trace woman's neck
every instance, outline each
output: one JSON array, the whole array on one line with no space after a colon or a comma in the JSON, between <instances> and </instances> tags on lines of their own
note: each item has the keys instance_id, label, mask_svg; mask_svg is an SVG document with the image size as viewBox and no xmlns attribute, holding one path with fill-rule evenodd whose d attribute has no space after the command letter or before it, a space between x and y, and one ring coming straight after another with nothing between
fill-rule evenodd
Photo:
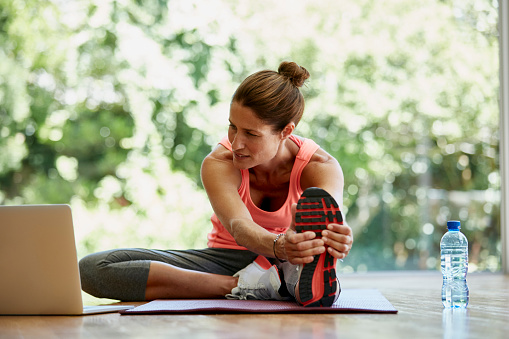
<instances>
[{"instance_id":1,"label":"woman's neck","mask_svg":"<svg viewBox=\"0 0 509 339\"><path fill-rule=\"evenodd\" d=\"M282 141L276 154L268 163L261 164L249 169L250 173L254 175L257 181L276 184L281 182L281 178L286 177L292 170L296 155L297 155L299 148L294 142L287 138Z\"/></svg>"}]
</instances>

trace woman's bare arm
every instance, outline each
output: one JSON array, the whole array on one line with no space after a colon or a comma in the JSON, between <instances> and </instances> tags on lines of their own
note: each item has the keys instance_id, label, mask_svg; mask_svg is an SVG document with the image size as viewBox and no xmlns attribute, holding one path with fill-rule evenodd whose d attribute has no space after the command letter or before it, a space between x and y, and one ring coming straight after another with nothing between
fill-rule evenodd
<instances>
[{"instance_id":1,"label":"woman's bare arm","mask_svg":"<svg viewBox=\"0 0 509 339\"><path fill-rule=\"evenodd\" d=\"M241 181L241 172L233 166L231 152L219 145L214 151L205 158L202 164L201 173L202 181L214 211L216 215L224 227L233 237L236 241L238 245L243 246L256 253L269 257L273 257L273 249L272 245L276 235L269 232L254 222L247 208L239 196L238 191Z\"/></svg>"}]
</instances>

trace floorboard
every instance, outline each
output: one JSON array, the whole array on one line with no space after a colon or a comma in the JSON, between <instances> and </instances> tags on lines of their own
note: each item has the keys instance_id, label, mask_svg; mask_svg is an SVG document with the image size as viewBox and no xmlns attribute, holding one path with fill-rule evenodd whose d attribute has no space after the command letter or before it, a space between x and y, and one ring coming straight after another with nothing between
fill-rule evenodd
<instances>
[{"instance_id":1,"label":"floorboard","mask_svg":"<svg viewBox=\"0 0 509 339\"><path fill-rule=\"evenodd\" d=\"M399 310L398 314L369 314L359 313L337 314L224 314L202 315L138 315L124 316L117 314L108 314L84 316L0 316L0 338L185 338L264 338L413 338L507 338L509 331L509 275L481 273L469 275L470 301L469 307L463 311L443 310L440 297L441 275L437 272L383 272L379 273L353 274L341 276L342 288L377 288Z\"/></svg>"}]
</instances>

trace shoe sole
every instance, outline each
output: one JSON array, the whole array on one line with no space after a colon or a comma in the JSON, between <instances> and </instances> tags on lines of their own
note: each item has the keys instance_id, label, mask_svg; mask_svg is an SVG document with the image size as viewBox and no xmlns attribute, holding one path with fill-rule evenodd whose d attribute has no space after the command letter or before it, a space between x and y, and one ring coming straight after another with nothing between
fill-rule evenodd
<instances>
[{"instance_id":1,"label":"shoe sole","mask_svg":"<svg viewBox=\"0 0 509 339\"><path fill-rule=\"evenodd\" d=\"M326 251L319 255L315 255L313 263L304 264L299 282L299 291L300 303L306 307L330 307L335 302L336 298L340 291L339 282L337 279L335 266L336 262L336 258L329 254L326 247ZM296 211L295 222L296 233L301 233L309 231L315 232L317 240L322 237L321 232L326 229L329 223L343 224L343 220L341 212L335 199L322 189L313 187L305 190L299 200Z\"/></svg>"}]
</instances>

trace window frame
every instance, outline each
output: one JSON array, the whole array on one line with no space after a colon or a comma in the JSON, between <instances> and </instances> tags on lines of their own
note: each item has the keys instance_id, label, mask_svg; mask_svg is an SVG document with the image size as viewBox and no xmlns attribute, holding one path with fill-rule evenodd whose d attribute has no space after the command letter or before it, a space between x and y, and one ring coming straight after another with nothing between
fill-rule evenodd
<instances>
[{"instance_id":1,"label":"window frame","mask_svg":"<svg viewBox=\"0 0 509 339\"><path fill-rule=\"evenodd\" d=\"M501 204L500 209L501 223L502 267L502 272L509 275L509 212L506 207L509 206L509 1L499 1L499 54L500 90L499 97L500 113L500 164L501 186Z\"/></svg>"}]
</instances>

